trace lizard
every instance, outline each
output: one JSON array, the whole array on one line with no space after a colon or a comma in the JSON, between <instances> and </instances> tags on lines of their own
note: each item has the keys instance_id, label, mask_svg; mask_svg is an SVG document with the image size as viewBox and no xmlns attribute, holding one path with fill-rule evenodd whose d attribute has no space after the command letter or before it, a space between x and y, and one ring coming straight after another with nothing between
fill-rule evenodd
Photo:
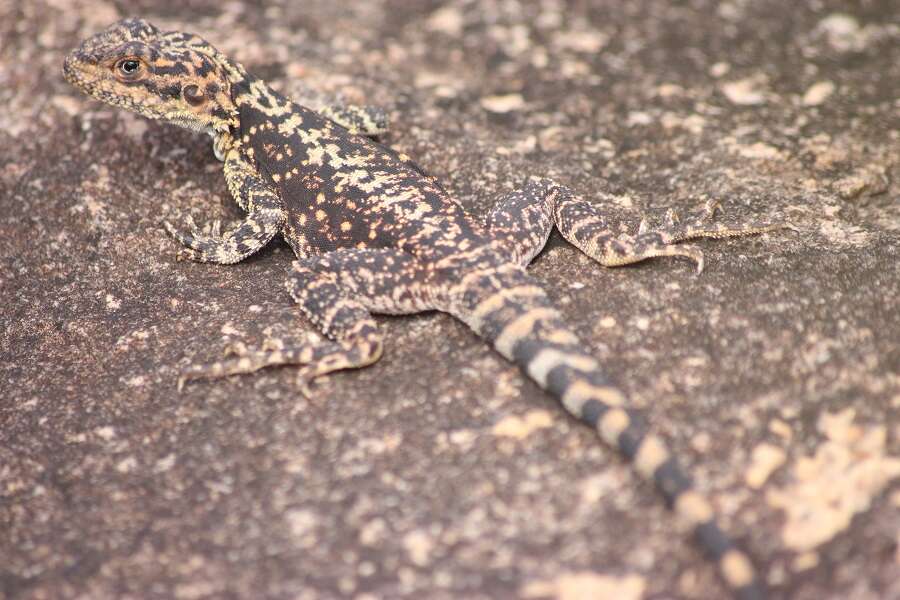
<instances>
[{"instance_id":1,"label":"lizard","mask_svg":"<svg viewBox=\"0 0 900 600\"><path fill-rule=\"evenodd\" d=\"M186 232L165 221L164 227L182 246L176 258L216 264L236 264L258 251L280 234L296 255L286 285L288 293L324 338L300 342L268 339L257 349L231 348L220 361L187 367L181 380L245 374L276 365L295 365L300 388L326 373L370 365L381 357L384 343L372 314L408 314L438 309L460 320L556 399L571 416L590 427L658 488L669 508L686 523L733 595L740 600L760 600L768 592L750 557L719 526L711 501L698 491L671 450L571 328L526 267L543 248L554 227L570 243L603 266L612 267L636 263L652 257L683 257L695 262L698 274L705 266L702 251L684 240L751 235L794 226L785 223L726 226L711 219L717 206L708 204L703 214L683 221L673 218L653 229L643 220L634 235L611 229L599 207L552 179L536 177L499 200L485 220L474 215L410 158L372 139L387 129L386 113L374 107L351 105L320 106L318 110L282 95L196 34L161 30L144 20L130 17L86 39L65 57L62 73L69 82L93 98L144 116L210 134L229 192L247 217L224 232L217 221L201 228L188 218Z\"/></svg>"}]
</instances>

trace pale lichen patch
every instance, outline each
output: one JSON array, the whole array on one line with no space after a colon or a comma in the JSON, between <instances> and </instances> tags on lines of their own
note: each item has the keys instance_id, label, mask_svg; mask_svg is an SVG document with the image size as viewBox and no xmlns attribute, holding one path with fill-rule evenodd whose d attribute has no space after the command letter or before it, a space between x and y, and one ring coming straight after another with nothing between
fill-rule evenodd
<instances>
[{"instance_id":1,"label":"pale lichen patch","mask_svg":"<svg viewBox=\"0 0 900 600\"><path fill-rule=\"evenodd\" d=\"M537 430L552 426L553 420L552 416L548 411L540 410L533 410L520 417L516 415L510 415L497 422L492 431L494 435L501 437L510 437L516 439L524 439Z\"/></svg>"},{"instance_id":2,"label":"pale lichen patch","mask_svg":"<svg viewBox=\"0 0 900 600\"><path fill-rule=\"evenodd\" d=\"M314 541L314 534L316 525L319 521L320 517L310 510L304 509L295 509L287 512L285 518L288 530L296 542L300 542L301 547L309 547Z\"/></svg>"},{"instance_id":3,"label":"pale lichen patch","mask_svg":"<svg viewBox=\"0 0 900 600\"><path fill-rule=\"evenodd\" d=\"M803 106L817 106L823 104L834 92L836 88L833 82L829 81L821 81L812 85L803 95L802 102Z\"/></svg>"},{"instance_id":4,"label":"pale lichen patch","mask_svg":"<svg viewBox=\"0 0 900 600\"><path fill-rule=\"evenodd\" d=\"M220 329L221 333L227 336L241 336L242 332L235 327L233 322L229 321L222 325Z\"/></svg>"},{"instance_id":5,"label":"pale lichen patch","mask_svg":"<svg viewBox=\"0 0 900 600\"><path fill-rule=\"evenodd\" d=\"M786 458L786 453L780 448L771 444L763 443L755 447L751 456L751 465L745 474L745 481L748 486L755 489L760 488L767 481L771 474L783 464Z\"/></svg>"},{"instance_id":6,"label":"pale lichen patch","mask_svg":"<svg viewBox=\"0 0 900 600\"><path fill-rule=\"evenodd\" d=\"M792 465L790 483L779 489L773 489L767 495L768 504L785 512L786 522L781 532L782 542L790 549L801 552L811 551L848 528L853 517L869 508L874 497L895 478L900 477L900 458L886 455L886 429L884 425L865 426L853 424L855 410L849 408L839 413L822 415L817 425L827 439L812 456L802 457Z\"/></svg>"},{"instance_id":7,"label":"pale lichen patch","mask_svg":"<svg viewBox=\"0 0 900 600\"><path fill-rule=\"evenodd\" d=\"M115 468L118 472L123 473L129 473L133 471L137 466L137 459L133 456L128 456L117 463Z\"/></svg>"},{"instance_id":8,"label":"pale lichen patch","mask_svg":"<svg viewBox=\"0 0 900 600\"><path fill-rule=\"evenodd\" d=\"M520 94L507 94L503 95L488 96L481 99L480 104L487 111L495 113L506 113L523 109L527 105Z\"/></svg>"},{"instance_id":9,"label":"pale lichen patch","mask_svg":"<svg viewBox=\"0 0 900 600\"><path fill-rule=\"evenodd\" d=\"M852 200L862 196L873 196L884 193L888 190L889 184L886 168L880 165L868 165L834 182L832 186L834 190L843 200Z\"/></svg>"},{"instance_id":10,"label":"pale lichen patch","mask_svg":"<svg viewBox=\"0 0 900 600\"><path fill-rule=\"evenodd\" d=\"M384 519L378 518L374 518L363 525L359 531L359 542L365 546L374 546L380 544L386 538L389 533L387 524Z\"/></svg>"},{"instance_id":11,"label":"pale lichen patch","mask_svg":"<svg viewBox=\"0 0 900 600\"><path fill-rule=\"evenodd\" d=\"M434 540L428 533L422 530L415 530L406 534L403 539L403 545L411 561L418 566L422 566L426 565L430 562L430 558L434 545Z\"/></svg>"},{"instance_id":12,"label":"pale lichen patch","mask_svg":"<svg viewBox=\"0 0 900 600\"><path fill-rule=\"evenodd\" d=\"M437 32L452 36L460 34L463 30L465 23L465 16L458 8L450 6L439 8L428 17L426 24L427 31Z\"/></svg>"},{"instance_id":13,"label":"pale lichen patch","mask_svg":"<svg viewBox=\"0 0 900 600\"><path fill-rule=\"evenodd\" d=\"M818 553L814 552L806 552L797 556L791 563L791 568L796 572L806 571L815 567L819 564L820 559Z\"/></svg>"},{"instance_id":14,"label":"pale lichen patch","mask_svg":"<svg viewBox=\"0 0 900 600\"><path fill-rule=\"evenodd\" d=\"M867 246L870 242L872 235L862 227L841 221L823 221L819 227L819 233L835 245L849 247L853 246L858 247Z\"/></svg>"},{"instance_id":15,"label":"pale lichen patch","mask_svg":"<svg viewBox=\"0 0 900 600\"><path fill-rule=\"evenodd\" d=\"M643 596L646 585L645 580L638 575L613 576L601 575L589 572L563 573L553 580L537 581L526 584L520 590L520 596L524 598L554 598L558 600L640 600Z\"/></svg>"},{"instance_id":16,"label":"pale lichen patch","mask_svg":"<svg viewBox=\"0 0 900 600\"><path fill-rule=\"evenodd\" d=\"M768 96L765 86L768 80L763 76L751 76L743 79L722 83L720 89L723 94L731 103L741 106L747 106L760 105L766 103Z\"/></svg>"},{"instance_id":17,"label":"pale lichen patch","mask_svg":"<svg viewBox=\"0 0 900 600\"><path fill-rule=\"evenodd\" d=\"M559 48L573 51L579 53L592 54L600 51L609 41L609 36L602 32L597 30L591 30L577 31L569 30L560 33L559 35L555 36L554 43Z\"/></svg>"},{"instance_id":18,"label":"pale lichen patch","mask_svg":"<svg viewBox=\"0 0 900 600\"><path fill-rule=\"evenodd\" d=\"M786 160L788 157L786 153L772 145L761 142L757 142L750 144L743 144L737 141L736 137L727 137L721 142L727 146L728 151L743 158L754 160Z\"/></svg>"},{"instance_id":19,"label":"pale lichen patch","mask_svg":"<svg viewBox=\"0 0 900 600\"><path fill-rule=\"evenodd\" d=\"M107 293L105 298L106 308L110 311L115 311L121 308L121 300L110 293Z\"/></svg>"}]
</instances>

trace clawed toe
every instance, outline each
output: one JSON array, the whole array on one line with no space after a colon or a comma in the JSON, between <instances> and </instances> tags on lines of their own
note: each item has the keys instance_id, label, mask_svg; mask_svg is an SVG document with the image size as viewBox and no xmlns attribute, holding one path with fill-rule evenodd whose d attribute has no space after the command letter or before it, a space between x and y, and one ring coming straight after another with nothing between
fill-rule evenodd
<instances>
[{"instance_id":1,"label":"clawed toe","mask_svg":"<svg viewBox=\"0 0 900 600\"><path fill-rule=\"evenodd\" d=\"M283 340L276 338L265 338L261 346L261 350L270 352L275 351L279 351L283 350L286 346Z\"/></svg>"},{"instance_id":2,"label":"clawed toe","mask_svg":"<svg viewBox=\"0 0 900 600\"><path fill-rule=\"evenodd\" d=\"M200 233L199 229L192 215L188 214L183 220L188 230L193 234L196 238Z\"/></svg>"},{"instance_id":3,"label":"clawed toe","mask_svg":"<svg viewBox=\"0 0 900 600\"><path fill-rule=\"evenodd\" d=\"M169 235L170 235L178 241L184 246L191 248L196 244L196 240L199 234L196 232L196 228L193 224L192 220L186 217L185 221L188 226L189 233L184 233L169 222L167 221L163 221L163 226Z\"/></svg>"},{"instance_id":4,"label":"clawed toe","mask_svg":"<svg viewBox=\"0 0 900 600\"><path fill-rule=\"evenodd\" d=\"M199 379L219 377L224 376L219 367L224 363L215 363L210 365L192 365L183 370L180 374L177 380L177 390L182 392L187 382Z\"/></svg>"},{"instance_id":5,"label":"clawed toe","mask_svg":"<svg viewBox=\"0 0 900 600\"><path fill-rule=\"evenodd\" d=\"M696 266L696 274L700 275L704 269L705 265L705 260L703 252L698 247L682 244L680 245L671 245L660 248L656 251L650 254L654 256L678 256L686 258L693 261Z\"/></svg>"},{"instance_id":6,"label":"clawed toe","mask_svg":"<svg viewBox=\"0 0 900 600\"><path fill-rule=\"evenodd\" d=\"M649 231L649 223L646 218L642 218L639 224L637 231L637 235L641 235Z\"/></svg>"},{"instance_id":7,"label":"clawed toe","mask_svg":"<svg viewBox=\"0 0 900 600\"><path fill-rule=\"evenodd\" d=\"M675 228L680 222L680 218L677 212L671 208L666 211L665 222L667 227L671 229Z\"/></svg>"},{"instance_id":8,"label":"clawed toe","mask_svg":"<svg viewBox=\"0 0 900 600\"><path fill-rule=\"evenodd\" d=\"M173 237L181 241L185 236L176 228L168 221L163 221L162 224L165 230Z\"/></svg>"},{"instance_id":9,"label":"clawed toe","mask_svg":"<svg viewBox=\"0 0 900 600\"><path fill-rule=\"evenodd\" d=\"M224 357L236 356L238 357L247 355L249 351L247 347L242 341L236 341L229 344L224 348L223 353Z\"/></svg>"},{"instance_id":10,"label":"clawed toe","mask_svg":"<svg viewBox=\"0 0 900 600\"><path fill-rule=\"evenodd\" d=\"M283 344L270 342L261 350L249 349L243 342L237 341L229 344L224 349L225 359L213 363L189 366L182 372L178 382L179 389L183 388L186 381L197 379L214 379L234 375L251 373L266 367L289 364L296 365L307 365L316 360L316 349L312 346L304 346L287 349Z\"/></svg>"},{"instance_id":11,"label":"clawed toe","mask_svg":"<svg viewBox=\"0 0 900 600\"><path fill-rule=\"evenodd\" d=\"M260 353L247 353L240 355L234 356L235 351L240 351L240 348L235 348L235 343L226 348L226 354L234 357L225 360L203 365L191 365L182 372L178 380L178 390L182 389L187 381L199 379L213 379L240 374L250 373L269 365L270 361Z\"/></svg>"},{"instance_id":12,"label":"clawed toe","mask_svg":"<svg viewBox=\"0 0 900 600\"><path fill-rule=\"evenodd\" d=\"M713 221L717 212L723 211L721 203L717 200L713 199L708 199L705 204L703 214L700 220L704 222L709 222Z\"/></svg>"},{"instance_id":13,"label":"clawed toe","mask_svg":"<svg viewBox=\"0 0 900 600\"><path fill-rule=\"evenodd\" d=\"M314 396L312 387L315 380L315 372L310 366L305 366L299 368L295 378L295 385L298 390L307 400L311 400Z\"/></svg>"},{"instance_id":14,"label":"clawed toe","mask_svg":"<svg viewBox=\"0 0 900 600\"><path fill-rule=\"evenodd\" d=\"M219 238L217 237L221 237L221 221L218 219L214 219L202 227L201 232L204 236Z\"/></svg>"},{"instance_id":15,"label":"clawed toe","mask_svg":"<svg viewBox=\"0 0 900 600\"><path fill-rule=\"evenodd\" d=\"M183 220L187 233L182 232L168 221L163 221L162 224L166 231L184 245L194 249L198 243L210 241L221 237L221 220L215 219L202 226L199 227L191 215L187 215Z\"/></svg>"},{"instance_id":16,"label":"clawed toe","mask_svg":"<svg viewBox=\"0 0 900 600\"><path fill-rule=\"evenodd\" d=\"M204 365L193 365L184 370L178 380L178 388L182 389L187 381L195 379L213 379L232 375L252 373L264 368L282 365L293 365L298 367L297 380L298 384L308 396L312 380L331 372L348 368L354 368L370 364L380 356L381 349L380 342L366 340L342 344L329 341L320 343L306 343L295 346L286 346L281 340L269 339L263 346L268 349L248 350L241 342L235 342L226 347L227 355L238 355L220 361Z\"/></svg>"},{"instance_id":17,"label":"clawed toe","mask_svg":"<svg viewBox=\"0 0 900 600\"><path fill-rule=\"evenodd\" d=\"M183 262L196 262L200 260L200 254L196 251L191 248L181 248L176 254L176 261Z\"/></svg>"}]
</instances>

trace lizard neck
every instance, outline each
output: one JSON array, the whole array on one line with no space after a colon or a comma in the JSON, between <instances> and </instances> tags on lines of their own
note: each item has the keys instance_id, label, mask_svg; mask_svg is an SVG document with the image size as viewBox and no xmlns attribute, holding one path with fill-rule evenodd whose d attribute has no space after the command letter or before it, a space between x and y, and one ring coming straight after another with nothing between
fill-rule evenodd
<instances>
[{"instance_id":1,"label":"lizard neck","mask_svg":"<svg viewBox=\"0 0 900 600\"><path fill-rule=\"evenodd\" d=\"M243 71L243 76L232 83L232 98L238 110L246 106L256 107L270 116L276 116L280 111L272 112L273 107L281 106L289 103L263 80Z\"/></svg>"}]
</instances>

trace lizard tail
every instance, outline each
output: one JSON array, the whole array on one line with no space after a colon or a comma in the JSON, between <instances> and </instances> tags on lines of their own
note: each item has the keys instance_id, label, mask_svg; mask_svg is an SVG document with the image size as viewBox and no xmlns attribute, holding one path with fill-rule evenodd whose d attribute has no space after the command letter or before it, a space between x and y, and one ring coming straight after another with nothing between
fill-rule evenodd
<instances>
[{"instance_id":1,"label":"lizard tail","mask_svg":"<svg viewBox=\"0 0 900 600\"><path fill-rule=\"evenodd\" d=\"M765 588L748 557L718 526L711 503L697 491L661 438L650 432L637 411L628 407L628 399L603 373L596 359L585 352L578 338L567 326L537 283L518 266L507 265L489 270L468 274L461 283L462 293L458 294L454 314L493 346L502 355L515 363L545 390L557 398L571 415L594 429L605 443L615 448L630 461L641 475L654 482L669 507L690 526L701 547L715 563L723 580L739 600L761 600L766 597Z\"/></svg>"}]
</instances>

